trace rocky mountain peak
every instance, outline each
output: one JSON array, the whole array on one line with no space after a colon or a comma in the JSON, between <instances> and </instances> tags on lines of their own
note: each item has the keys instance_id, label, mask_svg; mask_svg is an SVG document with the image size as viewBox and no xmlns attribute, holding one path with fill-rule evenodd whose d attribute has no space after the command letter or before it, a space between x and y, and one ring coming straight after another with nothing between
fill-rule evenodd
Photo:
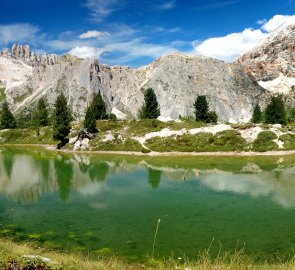
<instances>
[{"instance_id":1,"label":"rocky mountain peak","mask_svg":"<svg viewBox=\"0 0 295 270\"><path fill-rule=\"evenodd\" d=\"M12 48L10 49L6 49L0 52L0 57L4 57L8 59L11 59L20 60L30 66L35 66L40 64L43 65L54 65L58 63L59 61L59 57L55 54L46 54L40 55L35 53L31 51L30 46L28 45L13 44Z\"/></svg>"},{"instance_id":2,"label":"rocky mountain peak","mask_svg":"<svg viewBox=\"0 0 295 270\"><path fill-rule=\"evenodd\" d=\"M237 62L245 67L255 78L261 86L273 92L288 93L293 85L295 85L295 24L284 27L281 27L269 35L258 44L257 46L240 57Z\"/></svg>"}]
</instances>

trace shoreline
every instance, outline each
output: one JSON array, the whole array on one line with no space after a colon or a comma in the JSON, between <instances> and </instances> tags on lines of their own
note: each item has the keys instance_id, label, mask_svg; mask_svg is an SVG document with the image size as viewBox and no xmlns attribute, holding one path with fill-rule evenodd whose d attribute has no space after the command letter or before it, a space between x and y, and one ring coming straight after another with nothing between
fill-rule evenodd
<instances>
[{"instance_id":1,"label":"shoreline","mask_svg":"<svg viewBox=\"0 0 295 270\"><path fill-rule=\"evenodd\" d=\"M60 152L64 153L87 154L107 155L136 156L159 157L188 157L193 156L191 157L204 156L234 156L241 157L262 156L286 156L295 155L295 150L272 151L262 152L154 152L146 153L131 151L97 151L85 150L87 151L79 150L80 151L62 149L60 150L55 149L55 146L51 145L35 144L0 144L0 149L1 146L6 147L38 147L43 148L46 150Z\"/></svg>"}]
</instances>

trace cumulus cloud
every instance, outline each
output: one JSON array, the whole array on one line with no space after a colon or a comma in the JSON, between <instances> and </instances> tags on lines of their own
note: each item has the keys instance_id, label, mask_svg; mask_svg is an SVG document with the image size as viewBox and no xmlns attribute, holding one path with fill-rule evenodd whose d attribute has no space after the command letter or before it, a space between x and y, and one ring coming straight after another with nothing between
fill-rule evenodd
<instances>
[{"instance_id":1,"label":"cumulus cloud","mask_svg":"<svg viewBox=\"0 0 295 270\"><path fill-rule=\"evenodd\" d=\"M32 43L32 42L36 36L36 35L39 30L39 28L33 25L24 23L19 23L21 24L10 24L0 25L0 44L5 46L8 44L16 42L20 43L24 43L27 42Z\"/></svg>"},{"instance_id":2,"label":"cumulus cloud","mask_svg":"<svg viewBox=\"0 0 295 270\"><path fill-rule=\"evenodd\" d=\"M247 28L240 32L228 34L226 36L210 38L201 42L197 41L193 42L193 46L194 48L193 53L195 54L202 55L215 58L229 62L231 62L238 58L238 56L256 46L259 41L267 36L274 31L281 28L285 27L290 24L295 24L295 16L283 15L277 15L267 21L268 20L263 19L256 22L260 25L260 29Z\"/></svg>"},{"instance_id":3,"label":"cumulus cloud","mask_svg":"<svg viewBox=\"0 0 295 270\"><path fill-rule=\"evenodd\" d=\"M271 32L279 28L284 27L291 24L295 24L295 15L291 16L287 15L275 15L273 18L263 24L262 27L263 30L270 33Z\"/></svg>"},{"instance_id":4,"label":"cumulus cloud","mask_svg":"<svg viewBox=\"0 0 295 270\"><path fill-rule=\"evenodd\" d=\"M222 60L230 62L236 59L242 52L247 50L251 48L256 45L258 41L266 35L260 30L246 29L242 32L238 33L233 33L223 37L210 38L199 44L195 42L194 45L194 50L195 54L204 55L204 56L213 57Z\"/></svg>"},{"instance_id":5,"label":"cumulus cloud","mask_svg":"<svg viewBox=\"0 0 295 270\"><path fill-rule=\"evenodd\" d=\"M107 32L103 32L94 30L90 31L88 31L84 33L83 33L78 37L81 39L83 39L98 38L109 34Z\"/></svg>"},{"instance_id":6,"label":"cumulus cloud","mask_svg":"<svg viewBox=\"0 0 295 270\"><path fill-rule=\"evenodd\" d=\"M92 47L86 46L81 46L83 47L77 46L69 51L69 54L76 56L80 58L99 58L100 56L104 51L103 49L99 48Z\"/></svg>"}]
</instances>

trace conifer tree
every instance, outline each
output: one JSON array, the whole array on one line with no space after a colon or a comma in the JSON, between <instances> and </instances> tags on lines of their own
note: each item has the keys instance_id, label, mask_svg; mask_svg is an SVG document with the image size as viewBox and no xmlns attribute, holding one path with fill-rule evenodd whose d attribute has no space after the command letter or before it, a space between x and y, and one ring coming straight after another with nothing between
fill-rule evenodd
<instances>
[{"instance_id":1,"label":"conifer tree","mask_svg":"<svg viewBox=\"0 0 295 270\"><path fill-rule=\"evenodd\" d=\"M16 121L12 113L9 108L8 103L5 101L2 107L0 122L0 128L3 129L11 129L16 128L17 124L16 125Z\"/></svg>"},{"instance_id":2,"label":"conifer tree","mask_svg":"<svg viewBox=\"0 0 295 270\"><path fill-rule=\"evenodd\" d=\"M218 117L215 111L209 111L209 106L205 95L199 95L196 99L195 104L194 102L195 114L195 120L200 122L211 123L217 123Z\"/></svg>"},{"instance_id":3,"label":"conifer tree","mask_svg":"<svg viewBox=\"0 0 295 270\"><path fill-rule=\"evenodd\" d=\"M92 107L91 105L87 108L84 122L84 126L89 132L93 133L97 133L96 124L95 112L93 106Z\"/></svg>"},{"instance_id":4,"label":"conifer tree","mask_svg":"<svg viewBox=\"0 0 295 270\"><path fill-rule=\"evenodd\" d=\"M59 140L63 142L68 135L70 131L71 127L72 115L70 110L67 104L66 98L65 98L64 94L60 94L57 98L54 106L55 108L53 116L53 138Z\"/></svg>"},{"instance_id":5,"label":"conifer tree","mask_svg":"<svg viewBox=\"0 0 295 270\"><path fill-rule=\"evenodd\" d=\"M263 119L262 114L261 108L260 108L259 104L256 104L256 105L253 112L251 122L256 123L261 123Z\"/></svg>"},{"instance_id":6,"label":"conifer tree","mask_svg":"<svg viewBox=\"0 0 295 270\"><path fill-rule=\"evenodd\" d=\"M107 115L105 102L104 102L100 92L98 94L97 92L94 96L91 104L90 107L92 107L94 116L96 120L108 119Z\"/></svg>"},{"instance_id":7,"label":"conifer tree","mask_svg":"<svg viewBox=\"0 0 295 270\"><path fill-rule=\"evenodd\" d=\"M44 98L40 98L38 101L37 105L33 113L32 120L34 126L38 128L41 127L50 125L49 124L49 114L46 100Z\"/></svg>"},{"instance_id":8,"label":"conifer tree","mask_svg":"<svg viewBox=\"0 0 295 270\"><path fill-rule=\"evenodd\" d=\"M208 103L206 99L206 96L202 95L199 95L196 100L194 104L195 112L195 117L196 121L205 122L207 122L207 116L209 108Z\"/></svg>"},{"instance_id":9,"label":"conifer tree","mask_svg":"<svg viewBox=\"0 0 295 270\"><path fill-rule=\"evenodd\" d=\"M267 107L265 111L265 119L266 123L271 124L279 124L286 125L287 123L287 118L285 106L283 99L284 98L280 95L278 96L273 96L270 103Z\"/></svg>"},{"instance_id":10,"label":"conifer tree","mask_svg":"<svg viewBox=\"0 0 295 270\"><path fill-rule=\"evenodd\" d=\"M141 109L140 114L140 118L143 119L157 119L160 115L160 108L158 103L157 98L152 88L150 88L146 90L144 94L144 104Z\"/></svg>"}]
</instances>

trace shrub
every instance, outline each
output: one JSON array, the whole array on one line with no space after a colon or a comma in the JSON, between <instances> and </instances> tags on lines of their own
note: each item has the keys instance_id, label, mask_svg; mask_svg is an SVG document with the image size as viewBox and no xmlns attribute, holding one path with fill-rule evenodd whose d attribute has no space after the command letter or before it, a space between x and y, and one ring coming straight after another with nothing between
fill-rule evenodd
<instances>
[{"instance_id":1,"label":"shrub","mask_svg":"<svg viewBox=\"0 0 295 270\"><path fill-rule=\"evenodd\" d=\"M285 134L281 136L280 135L280 140L284 142L284 148L287 150L294 150L295 148L295 134Z\"/></svg>"},{"instance_id":2,"label":"shrub","mask_svg":"<svg viewBox=\"0 0 295 270\"><path fill-rule=\"evenodd\" d=\"M273 140L277 139L277 135L273 132L269 131L263 131L259 133L257 139L253 142L252 149L253 151L262 152L277 150L279 150L278 144L273 141Z\"/></svg>"}]
</instances>

